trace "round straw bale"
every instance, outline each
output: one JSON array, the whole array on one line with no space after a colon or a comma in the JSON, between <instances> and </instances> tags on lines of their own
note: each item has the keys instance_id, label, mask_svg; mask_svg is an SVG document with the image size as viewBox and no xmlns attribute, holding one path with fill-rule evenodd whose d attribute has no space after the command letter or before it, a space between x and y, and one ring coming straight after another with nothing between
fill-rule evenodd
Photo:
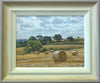
<instances>
[{"instance_id":1,"label":"round straw bale","mask_svg":"<svg viewBox=\"0 0 100 83\"><path fill-rule=\"evenodd\" d=\"M54 52L54 50L50 50L50 52Z\"/></svg>"},{"instance_id":2,"label":"round straw bale","mask_svg":"<svg viewBox=\"0 0 100 83\"><path fill-rule=\"evenodd\" d=\"M78 51L74 49L73 48L72 55L75 56L78 54Z\"/></svg>"},{"instance_id":3,"label":"round straw bale","mask_svg":"<svg viewBox=\"0 0 100 83\"><path fill-rule=\"evenodd\" d=\"M62 62L66 61L67 57L67 54L63 51L55 51L53 55L53 60L56 62Z\"/></svg>"},{"instance_id":4,"label":"round straw bale","mask_svg":"<svg viewBox=\"0 0 100 83\"><path fill-rule=\"evenodd\" d=\"M49 51L45 51L44 54L48 55L49 53Z\"/></svg>"}]
</instances>

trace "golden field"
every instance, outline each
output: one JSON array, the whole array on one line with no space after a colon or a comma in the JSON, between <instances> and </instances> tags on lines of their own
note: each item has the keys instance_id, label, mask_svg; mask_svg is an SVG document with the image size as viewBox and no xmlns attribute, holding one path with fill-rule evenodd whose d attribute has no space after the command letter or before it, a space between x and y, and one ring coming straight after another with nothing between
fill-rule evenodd
<instances>
[{"instance_id":1,"label":"golden field","mask_svg":"<svg viewBox=\"0 0 100 83\"><path fill-rule=\"evenodd\" d=\"M74 48L83 48L83 45L44 45L43 48L50 49L50 48L59 49L64 48L62 49Z\"/></svg>"},{"instance_id":2,"label":"golden field","mask_svg":"<svg viewBox=\"0 0 100 83\"><path fill-rule=\"evenodd\" d=\"M54 62L53 59L53 52L49 52L49 54L48 55L43 52L39 54L30 53L30 54L23 54L23 53L24 48L18 48L16 49L16 53L20 53L18 52L22 53L23 55L16 55L16 66L19 67L83 67L84 65L84 45L44 45L43 47L47 49L52 48L58 49L65 48L65 49L70 48L77 48L78 54L77 56L73 56L72 54L72 50L70 49L71 50L67 50L65 51L67 55L67 60L64 62Z\"/></svg>"}]
</instances>

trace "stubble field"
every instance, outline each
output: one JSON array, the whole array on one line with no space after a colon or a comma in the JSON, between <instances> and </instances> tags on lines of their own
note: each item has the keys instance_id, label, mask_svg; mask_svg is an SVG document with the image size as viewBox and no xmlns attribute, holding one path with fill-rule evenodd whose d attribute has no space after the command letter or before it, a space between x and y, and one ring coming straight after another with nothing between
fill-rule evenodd
<instances>
[{"instance_id":1,"label":"stubble field","mask_svg":"<svg viewBox=\"0 0 100 83\"><path fill-rule=\"evenodd\" d=\"M46 54L43 52L39 54L29 53L31 54L16 55L16 66L19 67L83 67L84 65L84 45L44 45L46 46L42 46L48 49L51 48L61 49L62 48L68 49L69 48L69 50L65 50L65 51L67 55L67 60L64 62L54 62L53 59L53 52L49 52L49 54ZM77 56L73 56L72 54L72 50L70 48L77 48L78 54ZM16 52L22 52L23 53L24 48L18 48L17 47Z\"/></svg>"}]
</instances>

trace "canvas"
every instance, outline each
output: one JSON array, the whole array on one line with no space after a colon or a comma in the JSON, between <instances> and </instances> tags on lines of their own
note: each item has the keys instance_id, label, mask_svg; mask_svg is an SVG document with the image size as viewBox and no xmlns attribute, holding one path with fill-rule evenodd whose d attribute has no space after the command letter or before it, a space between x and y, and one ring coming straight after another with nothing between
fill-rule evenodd
<instances>
[{"instance_id":1,"label":"canvas","mask_svg":"<svg viewBox=\"0 0 100 83\"><path fill-rule=\"evenodd\" d=\"M17 20L16 43L16 63L17 67L84 67L84 16L17 16Z\"/></svg>"}]
</instances>

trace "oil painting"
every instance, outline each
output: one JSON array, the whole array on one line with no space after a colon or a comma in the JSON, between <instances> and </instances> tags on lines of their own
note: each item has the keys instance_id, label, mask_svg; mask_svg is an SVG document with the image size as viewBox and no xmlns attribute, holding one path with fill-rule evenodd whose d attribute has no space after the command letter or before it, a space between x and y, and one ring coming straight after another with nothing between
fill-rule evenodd
<instances>
[{"instance_id":1,"label":"oil painting","mask_svg":"<svg viewBox=\"0 0 100 83\"><path fill-rule=\"evenodd\" d=\"M17 24L16 29L16 66L19 67L84 67L84 16L17 16L16 23Z\"/></svg>"}]
</instances>

